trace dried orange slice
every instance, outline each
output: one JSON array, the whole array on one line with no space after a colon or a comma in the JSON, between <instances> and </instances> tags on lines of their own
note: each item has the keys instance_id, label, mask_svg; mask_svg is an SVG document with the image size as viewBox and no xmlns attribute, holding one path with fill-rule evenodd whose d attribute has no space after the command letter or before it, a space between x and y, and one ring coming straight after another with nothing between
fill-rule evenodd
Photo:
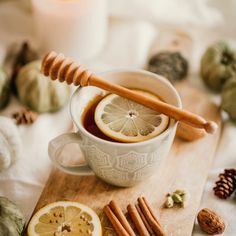
<instances>
[{"instance_id":1,"label":"dried orange slice","mask_svg":"<svg viewBox=\"0 0 236 236\"><path fill-rule=\"evenodd\" d=\"M28 235L31 236L75 236L79 235L84 236L102 236L102 229L101 224L99 218L95 212L90 208L84 205L77 202L63 201L59 201L51 204L47 205L38 211L32 218L29 224L28 229Z\"/></svg>"}]
</instances>

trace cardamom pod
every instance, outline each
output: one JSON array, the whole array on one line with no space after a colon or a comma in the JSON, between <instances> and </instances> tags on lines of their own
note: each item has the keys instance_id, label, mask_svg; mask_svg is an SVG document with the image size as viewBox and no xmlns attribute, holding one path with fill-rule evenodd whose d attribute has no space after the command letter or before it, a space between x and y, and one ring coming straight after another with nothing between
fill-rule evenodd
<instances>
[{"instance_id":1,"label":"cardamom pod","mask_svg":"<svg viewBox=\"0 0 236 236\"><path fill-rule=\"evenodd\" d=\"M167 208L171 208L175 206L173 205L178 205L179 207L184 208L188 205L190 196L189 192L184 190L178 189L172 193L168 193L166 197L167 197L165 202L164 205Z\"/></svg>"},{"instance_id":2,"label":"cardamom pod","mask_svg":"<svg viewBox=\"0 0 236 236\"><path fill-rule=\"evenodd\" d=\"M173 193L179 194L177 195L182 196L186 194L185 190L182 190L178 189Z\"/></svg>"},{"instance_id":3,"label":"cardamom pod","mask_svg":"<svg viewBox=\"0 0 236 236\"><path fill-rule=\"evenodd\" d=\"M174 203L182 203L183 201L182 197L178 194L177 193L173 193L172 196L172 200L173 198Z\"/></svg>"},{"instance_id":4,"label":"cardamom pod","mask_svg":"<svg viewBox=\"0 0 236 236\"><path fill-rule=\"evenodd\" d=\"M174 206L174 202L172 197L171 196L167 196L167 198L164 205L165 205L166 208L172 208Z\"/></svg>"}]
</instances>

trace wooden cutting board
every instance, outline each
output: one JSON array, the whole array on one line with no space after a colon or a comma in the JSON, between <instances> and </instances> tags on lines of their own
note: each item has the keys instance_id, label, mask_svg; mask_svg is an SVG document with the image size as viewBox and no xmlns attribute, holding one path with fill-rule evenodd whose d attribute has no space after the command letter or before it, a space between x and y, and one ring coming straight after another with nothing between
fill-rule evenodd
<instances>
[{"instance_id":1,"label":"wooden cutting board","mask_svg":"<svg viewBox=\"0 0 236 236\"><path fill-rule=\"evenodd\" d=\"M86 176L82 177L69 175L55 169L52 171L34 211L36 211L45 205L52 202L60 200L67 200L78 201L87 205L94 209L100 217L103 228L103 235L116 235L106 217L102 211L103 206L108 203L111 199L116 199L120 204L125 213L126 207L130 201L134 203L139 196L143 195L149 200L166 231L168 236L188 236L192 234L195 217L197 213L208 172L215 154L220 135L220 127L215 135L209 135L199 140L192 142L185 142L176 138L173 146L169 155L163 162L159 170L157 170L155 175L136 186L129 188L118 188L105 183L94 176ZM184 107L197 113L202 115L207 119L215 120L220 125L220 115L219 110L209 99L208 95L198 91L192 87L186 82L182 82L177 86L183 101ZM167 209L162 207L166 194L178 188L188 190L191 196L189 206L184 209L177 208ZM78 159L81 155L76 152L74 155L78 155Z\"/></svg>"}]
</instances>

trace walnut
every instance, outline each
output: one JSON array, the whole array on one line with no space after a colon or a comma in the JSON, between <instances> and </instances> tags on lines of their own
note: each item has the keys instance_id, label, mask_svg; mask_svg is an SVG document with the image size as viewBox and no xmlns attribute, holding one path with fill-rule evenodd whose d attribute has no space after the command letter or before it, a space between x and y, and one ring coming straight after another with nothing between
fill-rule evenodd
<instances>
[{"instance_id":1,"label":"walnut","mask_svg":"<svg viewBox=\"0 0 236 236\"><path fill-rule=\"evenodd\" d=\"M221 234L224 232L225 228L225 224L223 220L218 214L211 210L206 208L204 208L199 212L197 217L199 225L203 231L211 235L220 234Z\"/></svg>"}]
</instances>

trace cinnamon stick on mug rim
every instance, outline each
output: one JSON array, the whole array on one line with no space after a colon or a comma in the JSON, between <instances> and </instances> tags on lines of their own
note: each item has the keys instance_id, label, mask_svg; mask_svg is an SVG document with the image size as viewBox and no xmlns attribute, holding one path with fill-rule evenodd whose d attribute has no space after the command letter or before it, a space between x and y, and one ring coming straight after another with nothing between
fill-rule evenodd
<instances>
[{"instance_id":1,"label":"cinnamon stick on mug rim","mask_svg":"<svg viewBox=\"0 0 236 236\"><path fill-rule=\"evenodd\" d=\"M135 91L126 88L117 84L104 80L92 73L82 67L71 60L67 58L62 54L58 54L52 51L45 56L42 62L42 66L41 70L44 75L49 76L53 80L57 79L61 82L65 81L69 84L73 83L74 85L87 86L92 85L101 88L110 92L127 98L143 105L149 107L162 113L174 119L188 124L192 126L197 128L201 128L205 129L209 133L214 133L217 129L217 124L212 121L206 121L203 117L177 107L166 103L156 99L150 98Z\"/></svg>"}]
</instances>

